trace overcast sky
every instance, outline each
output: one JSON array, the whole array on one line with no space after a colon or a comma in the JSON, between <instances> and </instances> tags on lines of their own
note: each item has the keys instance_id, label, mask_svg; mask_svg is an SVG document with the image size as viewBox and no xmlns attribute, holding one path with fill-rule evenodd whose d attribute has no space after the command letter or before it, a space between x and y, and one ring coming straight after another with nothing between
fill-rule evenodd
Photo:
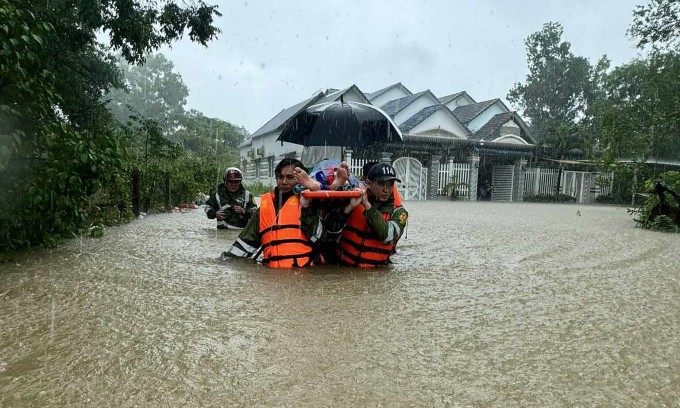
<instances>
[{"instance_id":1,"label":"overcast sky","mask_svg":"<svg viewBox=\"0 0 680 408\"><path fill-rule=\"evenodd\" d=\"M575 54L587 57L593 64L603 54L608 54L615 66L629 61L637 55L633 41L626 36L635 4L643 4L646 0L453 0L432 1L410 0L372 1L368 0L250 1L216 1L223 16L215 22L223 33L206 48L185 40L161 51L172 60L190 90L187 107L242 126L252 133L283 109L302 101L319 89L343 88L355 83L363 92L372 92L400 81L414 93L429 89L438 97L464 90L478 101L505 97L514 83L523 81L528 71L524 43L526 37L550 21L560 22L564 28L563 40L569 41Z\"/></svg>"}]
</instances>

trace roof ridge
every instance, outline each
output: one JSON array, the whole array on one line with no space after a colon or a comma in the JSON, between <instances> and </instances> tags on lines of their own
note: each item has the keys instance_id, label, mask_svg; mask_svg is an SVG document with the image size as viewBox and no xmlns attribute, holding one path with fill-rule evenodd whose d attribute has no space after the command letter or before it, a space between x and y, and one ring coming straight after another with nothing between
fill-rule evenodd
<instances>
[{"instance_id":1,"label":"roof ridge","mask_svg":"<svg viewBox=\"0 0 680 408\"><path fill-rule=\"evenodd\" d=\"M396 83L388 86L384 88L378 90L371 93L367 93L363 94L370 100L375 99L380 96L384 94L390 90L398 86L401 86L409 95L409 96L414 94L406 87L400 82Z\"/></svg>"}]
</instances>

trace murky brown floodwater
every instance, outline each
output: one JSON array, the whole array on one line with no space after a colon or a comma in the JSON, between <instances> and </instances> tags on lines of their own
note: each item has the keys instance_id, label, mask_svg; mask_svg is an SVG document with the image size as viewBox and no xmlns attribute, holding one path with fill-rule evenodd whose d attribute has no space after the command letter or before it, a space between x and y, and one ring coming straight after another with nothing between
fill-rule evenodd
<instances>
[{"instance_id":1,"label":"murky brown floodwater","mask_svg":"<svg viewBox=\"0 0 680 408\"><path fill-rule=\"evenodd\" d=\"M215 260L236 236L234 232L216 231L201 211L151 216L127 226L109 229L104 239L76 239L54 250L21 254L15 264L0 264L0 407L269 406L676 406L680 405L680 237L637 229L625 209L609 207L433 201L407 203L411 224L391 267L374 272L339 268L275 272L242 260L224 265Z\"/></svg>"}]
</instances>

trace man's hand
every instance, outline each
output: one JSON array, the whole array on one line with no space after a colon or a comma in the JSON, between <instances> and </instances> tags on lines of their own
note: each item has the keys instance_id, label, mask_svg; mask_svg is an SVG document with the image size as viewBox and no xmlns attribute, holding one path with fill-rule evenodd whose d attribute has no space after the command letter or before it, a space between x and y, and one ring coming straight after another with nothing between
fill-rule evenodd
<instances>
[{"instance_id":1,"label":"man's hand","mask_svg":"<svg viewBox=\"0 0 680 408\"><path fill-rule=\"evenodd\" d=\"M240 215L245 214L245 209L243 207L239 206L233 206L231 207L234 211L235 212Z\"/></svg>"},{"instance_id":2,"label":"man's hand","mask_svg":"<svg viewBox=\"0 0 680 408\"><path fill-rule=\"evenodd\" d=\"M351 213L359 204L361 204L366 193L363 189L358 188L354 190L362 192L360 197L355 197L350 199L349 204L346 205L344 209L344 213L347 214Z\"/></svg>"},{"instance_id":3,"label":"man's hand","mask_svg":"<svg viewBox=\"0 0 680 408\"><path fill-rule=\"evenodd\" d=\"M219 221L224 221L225 219L225 215L224 211L220 210L216 212L216 219Z\"/></svg>"},{"instance_id":4,"label":"man's hand","mask_svg":"<svg viewBox=\"0 0 680 408\"><path fill-rule=\"evenodd\" d=\"M370 203L368 199L370 192L368 189L367 190L363 190L361 198L361 203L365 208L365 210L369 210L372 206Z\"/></svg>"}]
</instances>

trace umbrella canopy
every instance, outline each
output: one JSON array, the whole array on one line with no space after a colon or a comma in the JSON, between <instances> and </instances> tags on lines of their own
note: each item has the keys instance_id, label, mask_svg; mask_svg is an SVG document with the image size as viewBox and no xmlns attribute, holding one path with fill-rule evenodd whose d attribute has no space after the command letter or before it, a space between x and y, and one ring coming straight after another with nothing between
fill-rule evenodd
<instances>
[{"instance_id":1,"label":"umbrella canopy","mask_svg":"<svg viewBox=\"0 0 680 408\"><path fill-rule=\"evenodd\" d=\"M313 105L297 114L288 120L277 140L307 146L332 146L363 147L380 143L403 142L403 137L400 130L387 113L372 105L356 102L349 102L338 101Z\"/></svg>"}]
</instances>

